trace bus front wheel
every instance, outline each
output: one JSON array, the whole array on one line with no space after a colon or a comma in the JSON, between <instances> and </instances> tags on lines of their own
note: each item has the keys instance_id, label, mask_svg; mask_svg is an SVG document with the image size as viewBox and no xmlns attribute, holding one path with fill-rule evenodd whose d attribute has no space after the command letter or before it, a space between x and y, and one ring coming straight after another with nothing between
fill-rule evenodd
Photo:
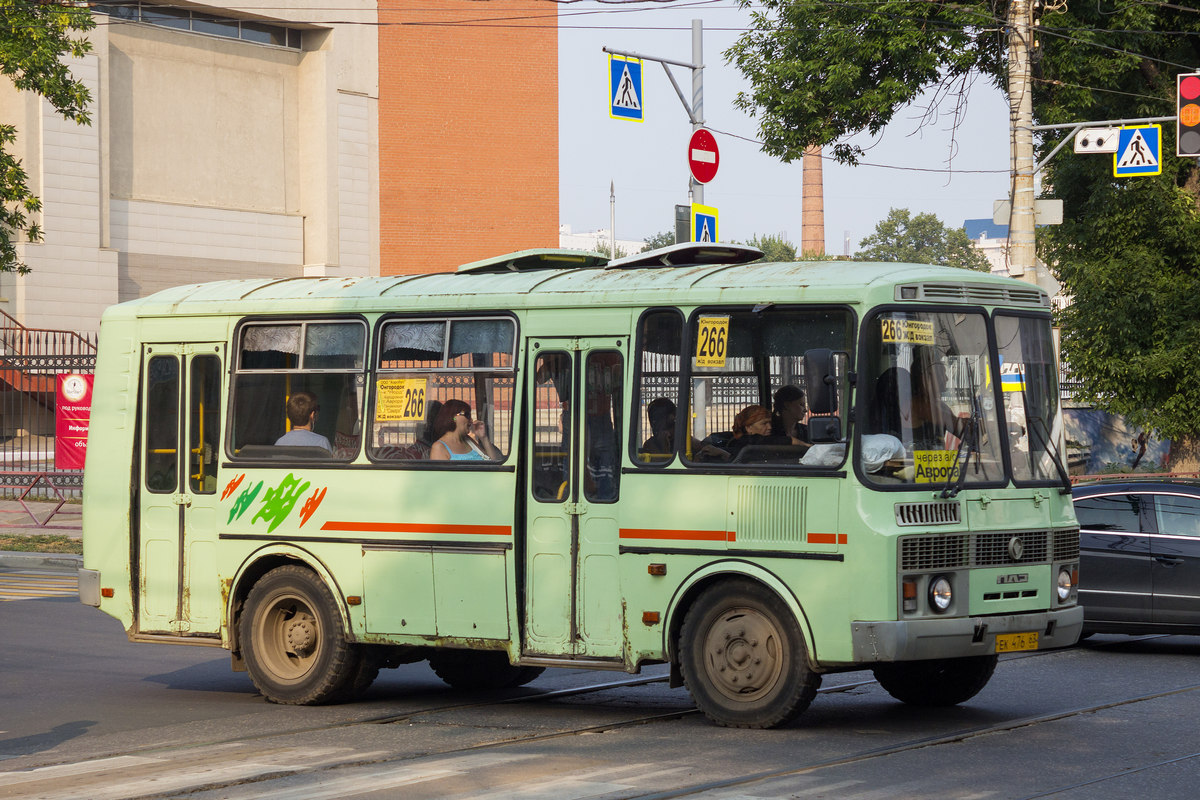
<instances>
[{"instance_id":1,"label":"bus front wheel","mask_svg":"<svg viewBox=\"0 0 1200 800\"><path fill-rule=\"evenodd\" d=\"M917 661L881 663L873 667L874 677L893 698L905 703L922 706L952 706L966 701L981 691L991 678L997 663L996 654L966 657Z\"/></svg>"},{"instance_id":2,"label":"bus front wheel","mask_svg":"<svg viewBox=\"0 0 1200 800\"><path fill-rule=\"evenodd\" d=\"M240 641L247 669L256 687L268 701L283 704L308 705L340 700L361 687L349 685L366 677L360 674L361 654L347 641L332 594L316 574L303 567L288 565L271 570L256 583L249 593L240 624Z\"/></svg>"},{"instance_id":3,"label":"bus front wheel","mask_svg":"<svg viewBox=\"0 0 1200 800\"><path fill-rule=\"evenodd\" d=\"M680 666L686 684L699 708L717 725L746 728L771 728L787 723L809 706L820 684L821 676L810 669L805 643L796 619L779 597L761 585L747 581L730 581L707 589L686 614L680 636Z\"/></svg>"}]
</instances>

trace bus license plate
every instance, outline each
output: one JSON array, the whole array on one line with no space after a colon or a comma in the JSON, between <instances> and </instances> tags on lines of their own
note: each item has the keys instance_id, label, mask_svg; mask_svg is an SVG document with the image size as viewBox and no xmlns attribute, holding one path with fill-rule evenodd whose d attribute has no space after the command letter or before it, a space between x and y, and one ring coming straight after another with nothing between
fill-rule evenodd
<instances>
[{"instance_id":1,"label":"bus license plate","mask_svg":"<svg viewBox=\"0 0 1200 800\"><path fill-rule=\"evenodd\" d=\"M1038 632L1030 632L1003 634L996 634L995 649L996 653L1038 650Z\"/></svg>"}]
</instances>

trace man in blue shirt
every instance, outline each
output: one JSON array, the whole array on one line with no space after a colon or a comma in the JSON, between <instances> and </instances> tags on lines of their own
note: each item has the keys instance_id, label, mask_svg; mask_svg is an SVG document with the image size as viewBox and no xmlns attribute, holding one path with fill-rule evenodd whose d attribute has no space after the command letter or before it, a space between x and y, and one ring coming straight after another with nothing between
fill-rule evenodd
<instances>
[{"instance_id":1,"label":"man in blue shirt","mask_svg":"<svg viewBox=\"0 0 1200 800\"><path fill-rule=\"evenodd\" d=\"M287 401L286 410L292 429L277 440L275 445L319 447L332 452L331 444L325 436L315 433L313 429L319 409L316 398L312 393L305 391L297 391Z\"/></svg>"}]
</instances>

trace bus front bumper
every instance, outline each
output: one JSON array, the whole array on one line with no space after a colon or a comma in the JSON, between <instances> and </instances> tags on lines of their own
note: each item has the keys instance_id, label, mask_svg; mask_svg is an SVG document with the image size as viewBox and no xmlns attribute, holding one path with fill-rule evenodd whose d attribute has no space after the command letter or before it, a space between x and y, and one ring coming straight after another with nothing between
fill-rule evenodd
<instances>
[{"instance_id":1,"label":"bus front bumper","mask_svg":"<svg viewBox=\"0 0 1200 800\"><path fill-rule=\"evenodd\" d=\"M1047 612L959 618L933 618L897 621L852 621L853 658L856 663L906 661L994 654L996 650L996 638L998 634L1038 633L1036 648L1020 648L1041 650L1070 646L1078 640L1083 624L1083 607L1078 606Z\"/></svg>"}]
</instances>

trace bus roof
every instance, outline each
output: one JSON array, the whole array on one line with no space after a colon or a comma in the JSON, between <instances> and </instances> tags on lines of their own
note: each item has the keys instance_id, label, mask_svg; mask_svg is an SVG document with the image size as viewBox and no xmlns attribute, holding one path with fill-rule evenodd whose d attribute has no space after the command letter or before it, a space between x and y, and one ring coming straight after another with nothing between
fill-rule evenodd
<instances>
[{"instance_id":1,"label":"bus roof","mask_svg":"<svg viewBox=\"0 0 1200 800\"><path fill-rule=\"evenodd\" d=\"M1038 287L1008 278L954 268L891 262L807 261L745 264L748 248L731 248L724 263L690 263L678 266L680 245L674 245L672 258L657 259L648 253L608 263L600 254L581 251L528 250L466 265L457 272L358 278L298 278L229 280L173 287L110 309L111 315L144 317L177 314L315 313L396 310L448 311L452 310L713 304L718 303L880 303L900 300L1049 309L1049 297ZM899 285L909 287L901 296Z\"/></svg>"}]
</instances>

